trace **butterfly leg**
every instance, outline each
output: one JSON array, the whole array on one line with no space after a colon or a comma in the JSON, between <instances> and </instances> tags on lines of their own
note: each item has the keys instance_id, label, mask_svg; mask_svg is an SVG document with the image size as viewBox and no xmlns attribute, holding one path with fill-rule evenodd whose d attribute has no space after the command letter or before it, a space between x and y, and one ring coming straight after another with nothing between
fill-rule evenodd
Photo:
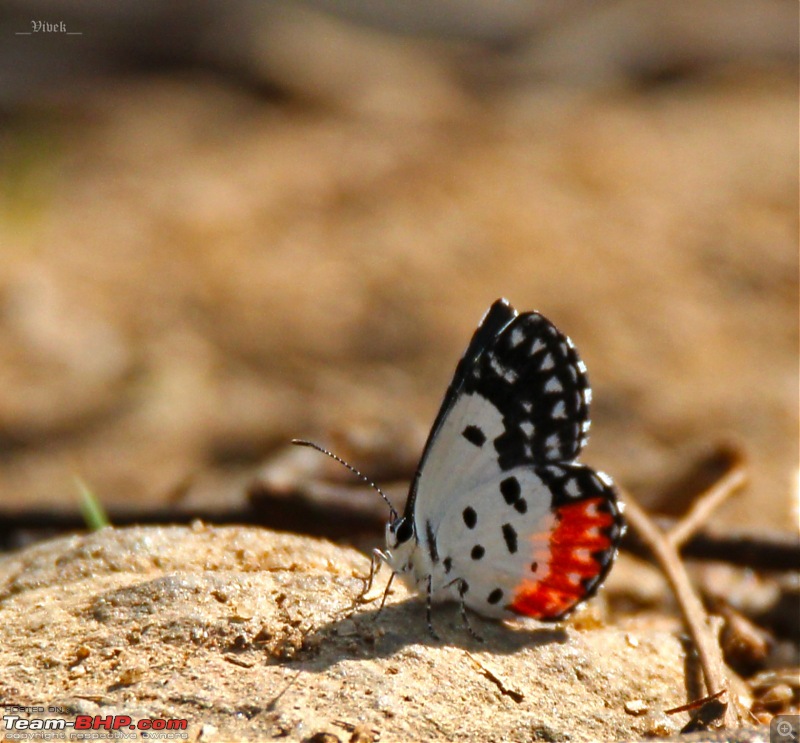
<instances>
[{"instance_id":1,"label":"butterfly leg","mask_svg":"<svg viewBox=\"0 0 800 743\"><path fill-rule=\"evenodd\" d=\"M459 579L459 586L460 612L463 623L471 637L479 642L484 642L483 637L478 634L471 625L468 617L466 605L464 598L468 587L466 581Z\"/></svg>"},{"instance_id":2,"label":"butterfly leg","mask_svg":"<svg viewBox=\"0 0 800 743\"><path fill-rule=\"evenodd\" d=\"M374 619L376 619L380 614L385 606L386 600L389 594L392 583L396 574L395 572L392 572L390 576L385 589L383 595L379 608L375 615Z\"/></svg>"},{"instance_id":3,"label":"butterfly leg","mask_svg":"<svg viewBox=\"0 0 800 743\"><path fill-rule=\"evenodd\" d=\"M427 627L431 637L435 640L439 640L439 637L433 628L432 621L432 576L428 575L427 580L426 603L426 613Z\"/></svg>"},{"instance_id":4,"label":"butterfly leg","mask_svg":"<svg viewBox=\"0 0 800 743\"><path fill-rule=\"evenodd\" d=\"M363 577L359 578L363 581L363 587L357 598L357 602L365 602L365 596L368 594L372 587L375 576L380 569L383 562L383 554L380 550L376 549L371 554L369 575L365 578Z\"/></svg>"}]
</instances>

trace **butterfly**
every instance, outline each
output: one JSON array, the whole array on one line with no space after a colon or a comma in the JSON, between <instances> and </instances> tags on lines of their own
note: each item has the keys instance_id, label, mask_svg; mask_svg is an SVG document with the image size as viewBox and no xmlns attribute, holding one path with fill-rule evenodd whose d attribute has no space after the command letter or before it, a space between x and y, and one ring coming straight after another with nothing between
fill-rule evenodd
<instances>
[{"instance_id":1,"label":"butterfly","mask_svg":"<svg viewBox=\"0 0 800 743\"><path fill-rule=\"evenodd\" d=\"M624 527L616 491L610 477L576 461L589 436L591 391L585 368L570 340L539 312L518 313L506 299L498 299L486 312L458 365L426 443L401 516L392 508L386 531L386 549L375 554L412 588L426 593L428 626L432 634L431 603L444 600L458 601L468 629L467 608L489 618L531 617L543 621L559 621L596 592L612 565Z\"/></svg>"}]
</instances>

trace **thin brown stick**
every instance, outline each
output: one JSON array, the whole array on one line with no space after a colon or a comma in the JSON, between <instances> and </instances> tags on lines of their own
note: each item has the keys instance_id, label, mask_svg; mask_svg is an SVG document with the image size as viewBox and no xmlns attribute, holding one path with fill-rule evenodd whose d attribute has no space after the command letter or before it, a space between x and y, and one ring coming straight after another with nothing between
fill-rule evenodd
<instances>
[{"instance_id":1,"label":"thin brown stick","mask_svg":"<svg viewBox=\"0 0 800 743\"><path fill-rule=\"evenodd\" d=\"M665 709L663 714L670 715L686 711L690 711L698 708L710 701L719 697L726 693L725 688L713 694L693 701L687 704L666 710Z\"/></svg>"},{"instance_id":2,"label":"thin brown stick","mask_svg":"<svg viewBox=\"0 0 800 743\"><path fill-rule=\"evenodd\" d=\"M705 523L713 512L735 492L748 481L743 461L738 461L732 468L711 487L695 500L688 512L664 535L671 546L678 549L696 533Z\"/></svg>"},{"instance_id":3,"label":"thin brown stick","mask_svg":"<svg viewBox=\"0 0 800 743\"><path fill-rule=\"evenodd\" d=\"M675 547L666 536L662 534L649 517L629 493L623 493L626 519L651 551L664 574L674 594L697 652L703 673L708 694L713 695L730 687L723 670L724 665L720 648L708 625L705 609L692 587L691 582ZM725 727L738 728L740 721L733 696L729 693L724 719Z\"/></svg>"},{"instance_id":4,"label":"thin brown stick","mask_svg":"<svg viewBox=\"0 0 800 743\"><path fill-rule=\"evenodd\" d=\"M473 661L483 675L489 680L496 685L502 695L509 696L515 703L521 703L524 699L523 693L510 687L499 677L468 651L464 651L467 656Z\"/></svg>"}]
</instances>

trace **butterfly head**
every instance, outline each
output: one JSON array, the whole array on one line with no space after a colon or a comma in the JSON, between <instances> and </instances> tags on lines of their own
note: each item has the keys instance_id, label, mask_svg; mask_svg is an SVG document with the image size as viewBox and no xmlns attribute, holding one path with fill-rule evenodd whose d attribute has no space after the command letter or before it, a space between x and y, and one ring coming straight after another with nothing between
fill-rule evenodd
<instances>
[{"instance_id":1,"label":"butterfly head","mask_svg":"<svg viewBox=\"0 0 800 743\"><path fill-rule=\"evenodd\" d=\"M412 558L417 541L412 520L404 516L395 516L386 525L386 552L389 557L389 563L396 572L405 572L411 568Z\"/></svg>"},{"instance_id":2,"label":"butterfly head","mask_svg":"<svg viewBox=\"0 0 800 743\"><path fill-rule=\"evenodd\" d=\"M413 542L414 532L414 527L412 521L404 516L400 516L392 519L387 525L386 530L386 536L387 548L396 550L404 544Z\"/></svg>"}]
</instances>

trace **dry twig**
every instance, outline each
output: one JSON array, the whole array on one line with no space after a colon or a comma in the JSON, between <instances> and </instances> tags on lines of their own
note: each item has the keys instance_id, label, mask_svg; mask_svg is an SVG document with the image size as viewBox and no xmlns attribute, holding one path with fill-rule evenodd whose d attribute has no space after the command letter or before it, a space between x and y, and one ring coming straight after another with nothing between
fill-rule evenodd
<instances>
[{"instance_id":1,"label":"dry twig","mask_svg":"<svg viewBox=\"0 0 800 743\"><path fill-rule=\"evenodd\" d=\"M666 710L664 710L664 714L668 715L675 714L686 711L690 711L699 708L708 702L721 696L726 693L726 689L722 689L714 694L693 701L687 704Z\"/></svg>"},{"instance_id":2,"label":"dry twig","mask_svg":"<svg viewBox=\"0 0 800 743\"><path fill-rule=\"evenodd\" d=\"M720 647L712 633L707 621L708 617L700 600L693 589L689 578L675 546L669 538L662 533L630 494L624 493L625 513L627 520L650 549L673 591L698 654L708 693L711 697L723 690L729 690L729 685L724 673L724 665ZM730 728L739 727L740 721L733 696L729 694L729 701L724 712L724 725Z\"/></svg>"},{"instance_id":3,"label":"dry twig","mask_svg":"<svg viewBox=\"0 0 800 743\"><path fill-rule=\"evenodd\" d=\"M730 496L745 484L747 479L743 461L739 459L729 471L701 496L696 499L693 505L689 510L665 535L672 547L678 549L694 535L703 526L714 510L727 500Z\"/></svg>"},{"instance_id":4,"label":"dry twig","mask_svg":"<svg viewBox=\"0 0 800 743\"><path fill-rule=\"evenodd\" d=\"M524 697L523 693L507 686L504 681L489 669L474 656L466 650L465 653L475 664L483 675L489 680L494 683L502 694L511 698L514 702L519 703L523 701Z\"/></svg>"}]
</instances>

